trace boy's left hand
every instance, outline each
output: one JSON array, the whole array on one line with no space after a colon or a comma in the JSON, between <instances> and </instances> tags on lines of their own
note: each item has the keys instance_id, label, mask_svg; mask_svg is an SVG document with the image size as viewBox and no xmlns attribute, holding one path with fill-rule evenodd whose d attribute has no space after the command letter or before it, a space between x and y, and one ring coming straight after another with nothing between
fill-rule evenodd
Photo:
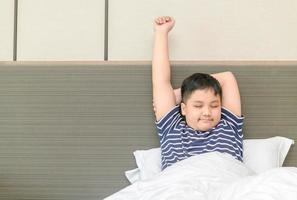
<instances>
[{"instance_id":1,"label":"boy's left hand","mask_svg":"<svg viewBox=\"0 0 297 200\"><path fill-rule=\"evenodd\" d=\"M161 32L159 31L167 33L171 31L170 30L174 27L175 21L173 17L165 16L161 16L163 17L159 17L154 20L154 30L157 32Z\"/></svg>"}]
</instances>

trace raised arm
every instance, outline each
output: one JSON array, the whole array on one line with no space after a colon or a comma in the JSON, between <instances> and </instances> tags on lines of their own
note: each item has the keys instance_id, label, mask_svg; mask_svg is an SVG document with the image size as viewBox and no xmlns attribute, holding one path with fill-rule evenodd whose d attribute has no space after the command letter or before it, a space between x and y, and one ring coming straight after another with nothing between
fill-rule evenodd
<instances>
[{"instance_id":1,"label":"raised arm","mask_svg":"<svg viewBox=\"0 0 297 200\"><path fill-rule=\"evenodd\" d=\"M168 43L168 35L169 31L173 28L175 22L173 18L169 17L157 17L154 22L154 32L155 30L154 39L153 55L152 66L152 74L153 98L155 115L157 121L161 119L167 112L175 106L175 97L171 83L171 72L169 60Z\"/></svg>"},{"instance_id":2,"label":"raised arm","mask_svg":"<svg viewBox=\"0 0 297 200\"><path fill-rule=\"evenodd\" d=\"M222 100L222 106L226 108L231 111L238 116L241 116L241 101L240 94L237 82L235 77L232 72L220 72L222 73L211 74L211 76L212 76L218 80L222 88L222 95L223 93ZM176 104L179 104L181 101L181 92L180 88L174 90Z\"/></svg>"},{"instance_id":3,"label":"raised arm","mask_svg":"<svg viewBox=\"0 0 297 200\"><path fill-rule=\"evenodd\" d=\"M219 81L222 88L222 95L223 93L222 100L222 106L226 108L231 111L238 116L241 116L241 103L240 94L237 82L235 77L232 72L221 72L223 73L219 73L213 74L211 75Z\"/></svg>"}]
</instances>

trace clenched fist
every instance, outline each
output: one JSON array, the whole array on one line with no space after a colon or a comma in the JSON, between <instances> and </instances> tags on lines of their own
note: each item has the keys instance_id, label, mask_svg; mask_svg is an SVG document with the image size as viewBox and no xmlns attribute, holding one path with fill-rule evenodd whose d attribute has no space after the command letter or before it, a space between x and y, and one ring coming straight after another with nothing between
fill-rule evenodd
<instances>
[{"instance_id":1,"label":"clenched fist","mask_svg":"<svg viewBox=\"0 0 297 200\"><path fill-rule=\"evenodd\" d=\"M175 21L173 17L167 16L160 16L162 17L157 17L154 21L154 28L155 32L163 32L167 33L174 27Z\"/></svg>"}]
</instances>

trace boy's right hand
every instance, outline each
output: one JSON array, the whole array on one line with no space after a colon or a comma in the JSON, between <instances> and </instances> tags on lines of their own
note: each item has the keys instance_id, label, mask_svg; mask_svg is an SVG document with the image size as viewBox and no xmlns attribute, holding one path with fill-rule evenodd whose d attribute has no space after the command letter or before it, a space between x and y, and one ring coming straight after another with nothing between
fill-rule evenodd
<instances>
[{"instance_id":1,"label":"boy's right hand","mask_svg":"<svg viewBox=\"0 0 297 200\"><path fill-rule=\"evenodd\" d=\"M167 16L160 16L162 17L157 17L154 21L154 28L155 32L163 32L167 33L174 27L175 21L173 17Z\"/></svg>"}]
</instances>

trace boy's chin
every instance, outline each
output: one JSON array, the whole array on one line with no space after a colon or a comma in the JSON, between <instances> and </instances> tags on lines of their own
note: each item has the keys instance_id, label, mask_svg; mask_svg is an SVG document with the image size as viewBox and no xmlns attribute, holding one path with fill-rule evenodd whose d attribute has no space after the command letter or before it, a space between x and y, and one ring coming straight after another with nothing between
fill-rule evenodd
<instances>
[{"instance_id":1,"label":"boy's chin","mask_svg":"<svg viewBox=\"0 0 297 200\"><path fill-rule=\"evenodd\" d=\"M198 128L199 131L204 131L204 132L209 130L213 127L208 127L210 128Z\"/></svg>"}]
</instances>

